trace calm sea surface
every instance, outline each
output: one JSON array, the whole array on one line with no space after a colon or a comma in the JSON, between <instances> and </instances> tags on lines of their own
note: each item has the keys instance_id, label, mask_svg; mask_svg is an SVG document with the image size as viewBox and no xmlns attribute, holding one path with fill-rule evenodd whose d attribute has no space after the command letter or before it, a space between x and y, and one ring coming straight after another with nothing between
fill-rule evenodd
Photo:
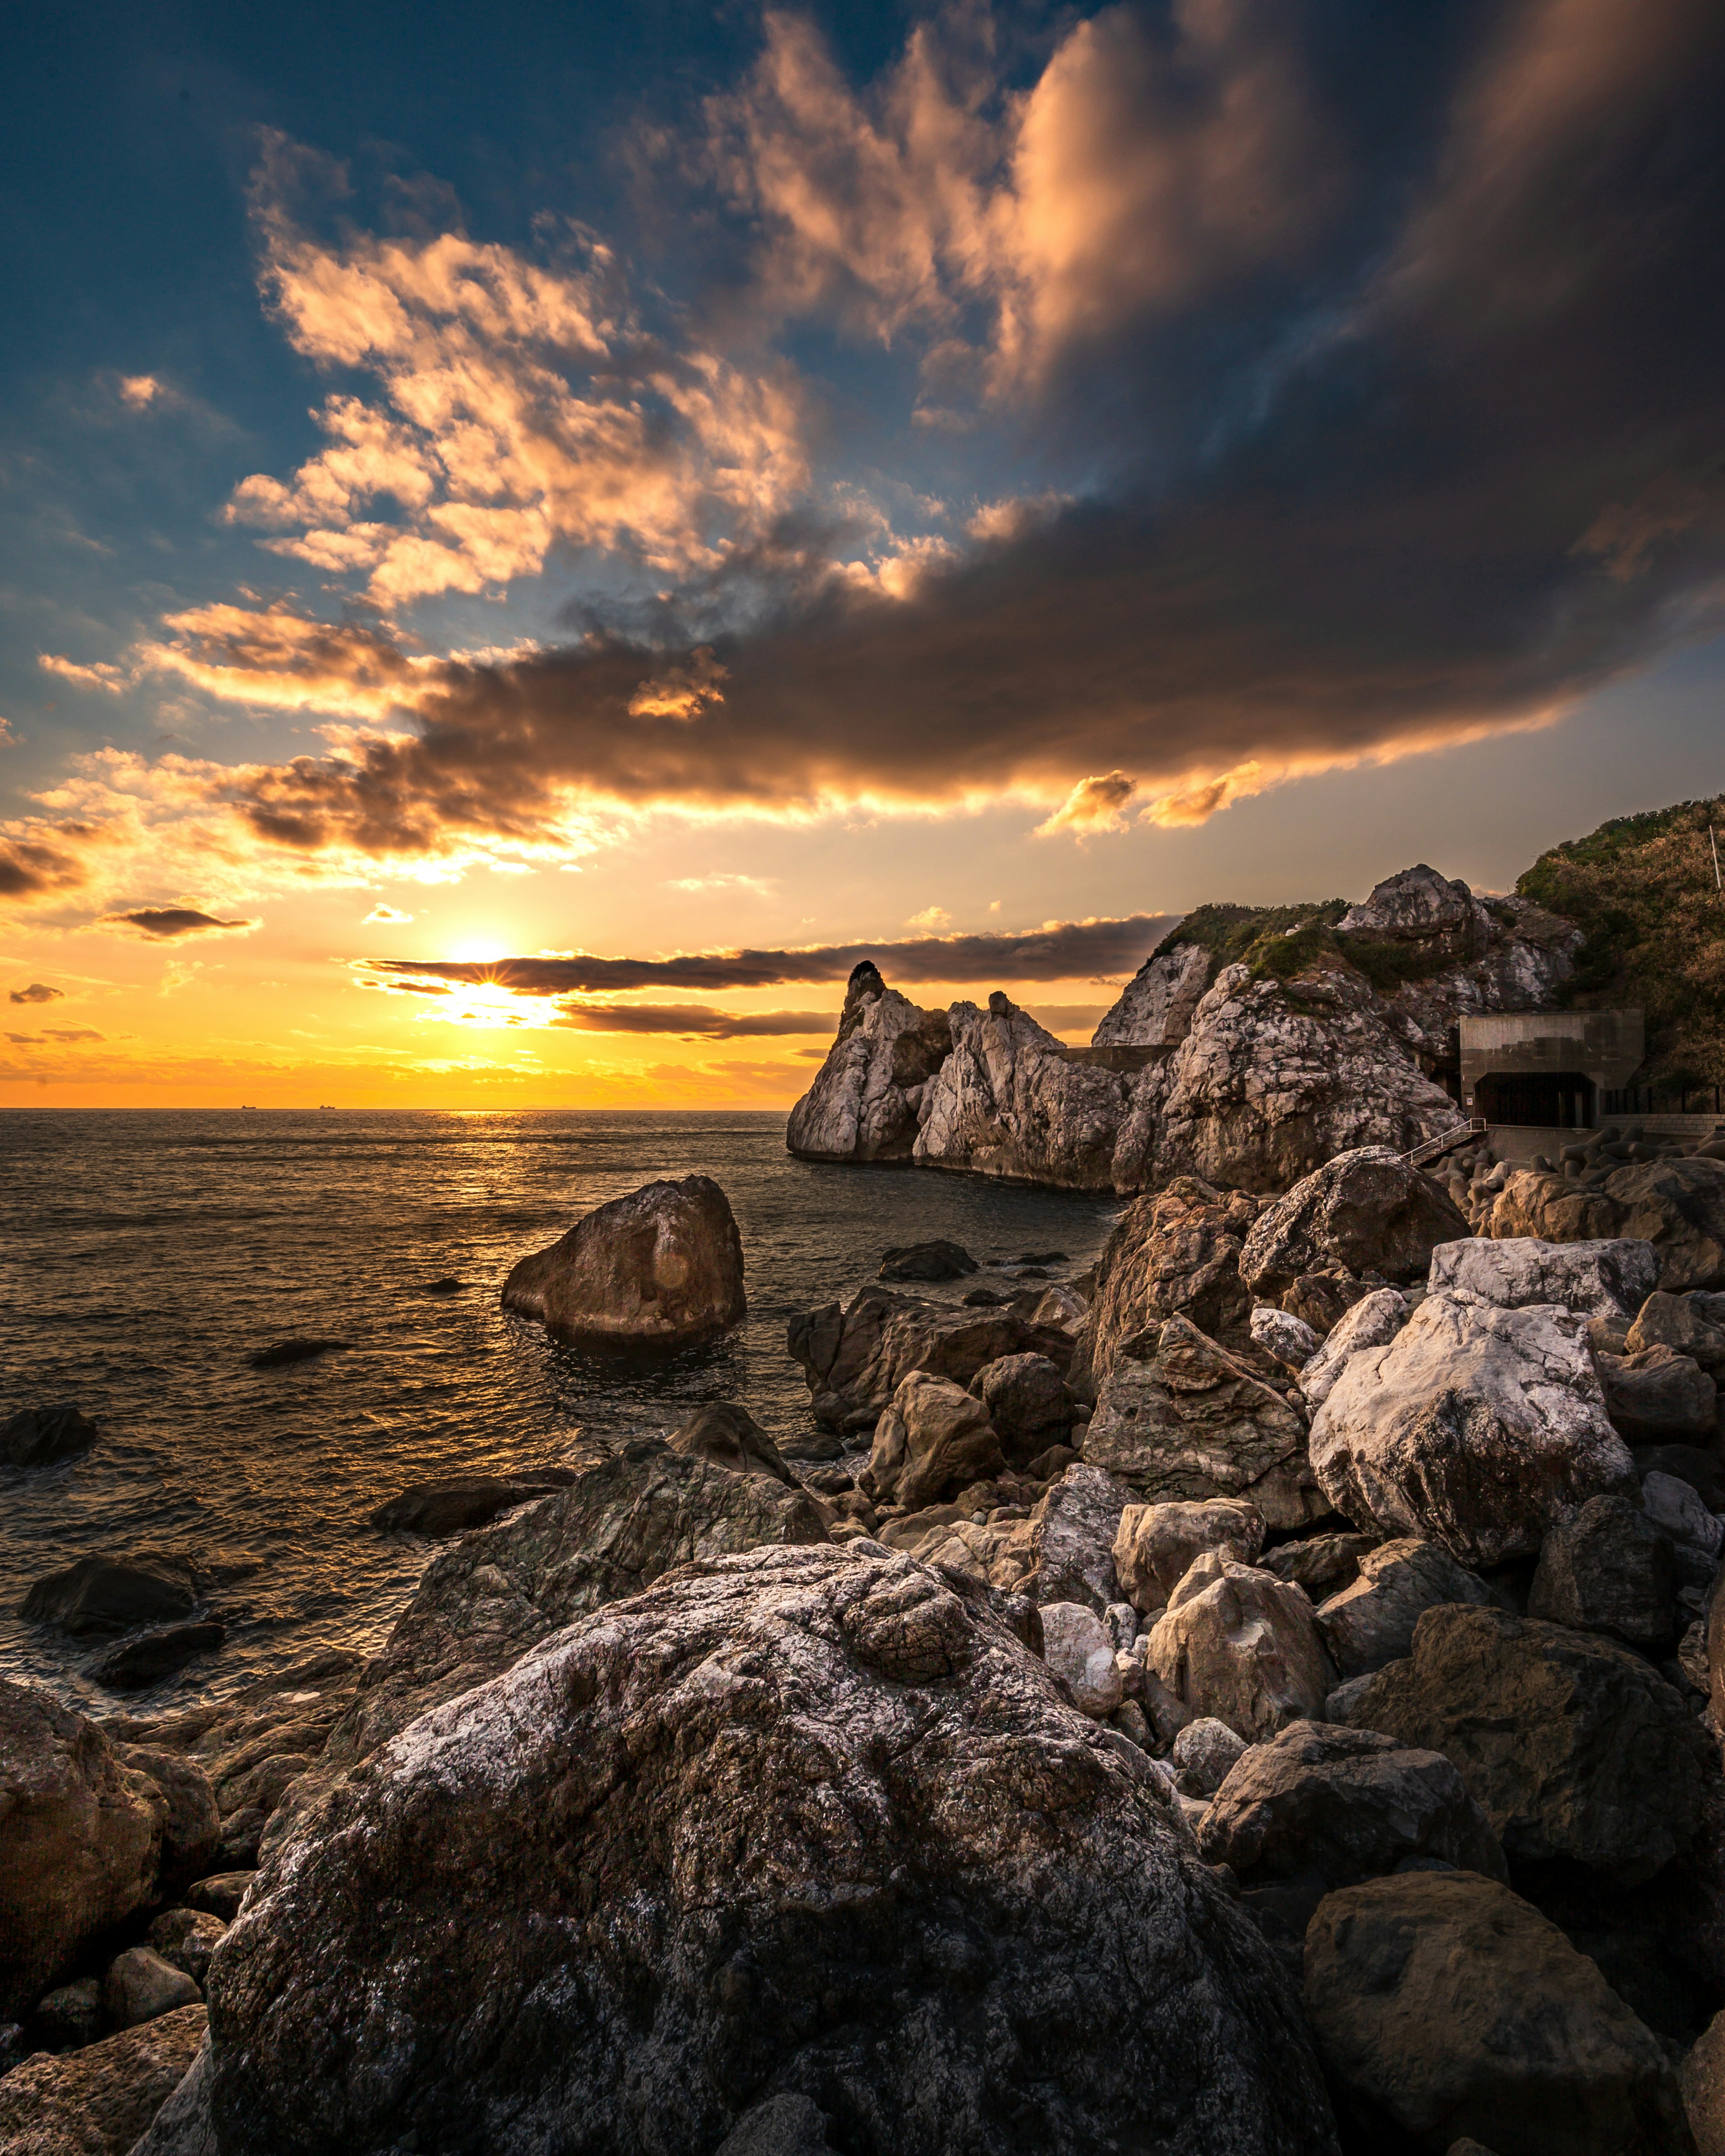
<instances>
[{"instance_id":1,"label":"calm sea surface","mask_svg":"<svg viewBox=\"0 0 1725 2156\"><path fill-rule=\"evenodd\" d=\"M162 1547L261 1560L260 1570L218 1597L229 1615L227 1647L134 1699L147 1707L221 1694L326 1642L370 1648L386 1631L434 1545L370 1529L367 1512L408 1485L458 1472L495 1472L557 1457L574 1432L665 1431L705 1399L741 1399L777 1435L810 1429L803 1376L784 1350L787 1318L871 1280L888 1245L945 1235L983 1260L1060 1249L1076 1271L1099 1252L1118 1203L938 1173L810 1167L787 1156L779 1113L18 1112L0 1113L0 1420L19 1407L74 1401L102 1427L92 1452L44 1470L0 1470L0 1672L28 1676L100 1712L122 1706L82 1673L103 1642L69 1642L16 1614L29 1583L82 1557ZM738 1217L747 1269L748 1321L722 1344L641 1371L585 1358L499 1308L501 1281L517 1258L553 1240L583 1212L651 1178L699 1172L718 1179ZM316 1361L261 1372L248 1366L254 1350L290 1336L336 1337L351 1344ZM464 1283L454 1296L425 1292L446 1275Z\"/></svg>"}]
</instances>

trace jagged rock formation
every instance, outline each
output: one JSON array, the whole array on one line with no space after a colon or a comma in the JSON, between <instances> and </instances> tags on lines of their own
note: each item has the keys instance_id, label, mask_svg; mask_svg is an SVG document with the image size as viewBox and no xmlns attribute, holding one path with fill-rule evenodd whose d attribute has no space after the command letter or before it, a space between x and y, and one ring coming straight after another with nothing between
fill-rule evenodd
<instances>
[{"instance_id":1,"label":"jagged rock formation","mask_svg":"<svg viewBox=\"0 0 1725 2156\"><path fill-rule=\"evenodd\" d=\"M943 1062L952 1045L946 1014L921 1009L886 983L873 962L864 960L851 973L836 1039L814 1084L792 1111L786 1141L792 1153L811 1160L869 1162L907 1158L916 1136L922 1088Z\"/></svg>"},{"instance_id":2,"label":"jagged rock formation","mask_svg":"<svg viewBox=\"0 0 1725 2156\"><path fill-rule=\"evenodd\" d=\"M912 1158L919 1167L963 1168L977 1173L1076 1188L1110 1189L1116 1140L1130 1090L1126 1078L1112 1071L1071 1063L1056 1039L998 991L984 1010L968 1003L954 1004L949 1014L952 1048L923 1095Z\"/></svg>"},{"instance_id":3,"label":"jagged rock formation","mask_svg":"<svg viewBox=\"0 0 1725 2156\"><path fill-rule=\"evenodd\" d=\"M1173 1047L1185 1037L1198 1004L1209 982L1209 955L1197 944L1178 944L1147 959L1096 1029L1091 1040L1094 1046Z\"/></svg>"}]
</instances>

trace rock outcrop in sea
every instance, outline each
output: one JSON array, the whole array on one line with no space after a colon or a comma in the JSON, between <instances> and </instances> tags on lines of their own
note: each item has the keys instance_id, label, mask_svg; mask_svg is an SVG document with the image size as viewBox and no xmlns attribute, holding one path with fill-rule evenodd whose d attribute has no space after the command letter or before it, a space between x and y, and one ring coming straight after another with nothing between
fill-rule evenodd
<instances>
[{"instance_id":1,"label":"rock outcrop in sea","mask_svg":"<svg viewBox=\"0 0 1725 2156\"><path fill-rule=\"evenodd\" d=\"M593 1347L675 1348L711 1337L741 1322L746 1311L742 1246L737 1225L723 1190L708 1177L693 1174L679 1181L654 1182L586 1214L554 1246L521 1260L511 1270L501 1292L505 1308L537 1320L572 1341Z\"/></svg>"}]
</instances>

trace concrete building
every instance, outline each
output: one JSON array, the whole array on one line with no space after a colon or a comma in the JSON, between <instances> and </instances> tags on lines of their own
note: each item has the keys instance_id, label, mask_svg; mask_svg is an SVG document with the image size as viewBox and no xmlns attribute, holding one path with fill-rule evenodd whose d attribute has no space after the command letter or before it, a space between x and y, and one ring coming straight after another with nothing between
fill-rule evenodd
<instances>
[{"instance_id":1,"label":"concrete building","mask_svg":"<svg viewBox=\"0 0 1725 2156\"><path fill-rule=\"evenodd\" d=\"M1460 1024L1461 1104L1466 1111L1492 1124L1572 1129L1597 1126L1608 1111L1605 1096L1627 1088L1645 1054L1643 1012L1638 1009L1488 1014L1461 1019Z\"/></svg>"}]
</instances>

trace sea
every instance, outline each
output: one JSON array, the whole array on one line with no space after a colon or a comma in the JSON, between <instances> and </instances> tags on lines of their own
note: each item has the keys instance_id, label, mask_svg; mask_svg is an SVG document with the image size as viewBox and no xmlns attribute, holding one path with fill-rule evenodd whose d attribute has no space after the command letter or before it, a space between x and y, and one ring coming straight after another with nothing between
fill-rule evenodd
<instances>
[{"instance_id":1,"label":"sea","mask_svg":"<svg viewBox=\"0 0 1725 2156\"><path fill-rule=\"evenodd\" d=\"M88 1712L153 1712L225 1696L327 1644L370 1650L382 1643L437 1544L370 1527L368 1512L410 1486L456 1474L501 1472L558 1460L577 1436L667 1433L704 1400L740 1400L778 1437L810 1431L806 1384L785 1347L788 1319L874 1280L887 1247L941 1235L961 1243L986 1269L977 1281L911 1291L956 1296L978 1283L1009 1287L1024 1258L1062 1252L1052 1276L1076 1274L1100 1254L1120 1201L945 1172L804 1163L788 1156L778 1111L0 1111L0 1422L22 1407L74 1403L100 1426L92 1450L44 1469L0 1469L0 1673L43 1684ZM552 1242L588 1209L652 1179L698 1172L719 1181L740 1224L748 1301L747 1322L715 1346L646 1363L587 1355L500 1307L501 1282L516 1260ZM29 1584L84 1557L181 1550L233 1577L214 1597L228 1628L224 1647L143 1691L110 1695L88 1673L105 1640L71 1640L18 1614ZM252 1354L291 1337L345 1342L318 1359L259 1370Z\"/></svg>"}]
</instances>

